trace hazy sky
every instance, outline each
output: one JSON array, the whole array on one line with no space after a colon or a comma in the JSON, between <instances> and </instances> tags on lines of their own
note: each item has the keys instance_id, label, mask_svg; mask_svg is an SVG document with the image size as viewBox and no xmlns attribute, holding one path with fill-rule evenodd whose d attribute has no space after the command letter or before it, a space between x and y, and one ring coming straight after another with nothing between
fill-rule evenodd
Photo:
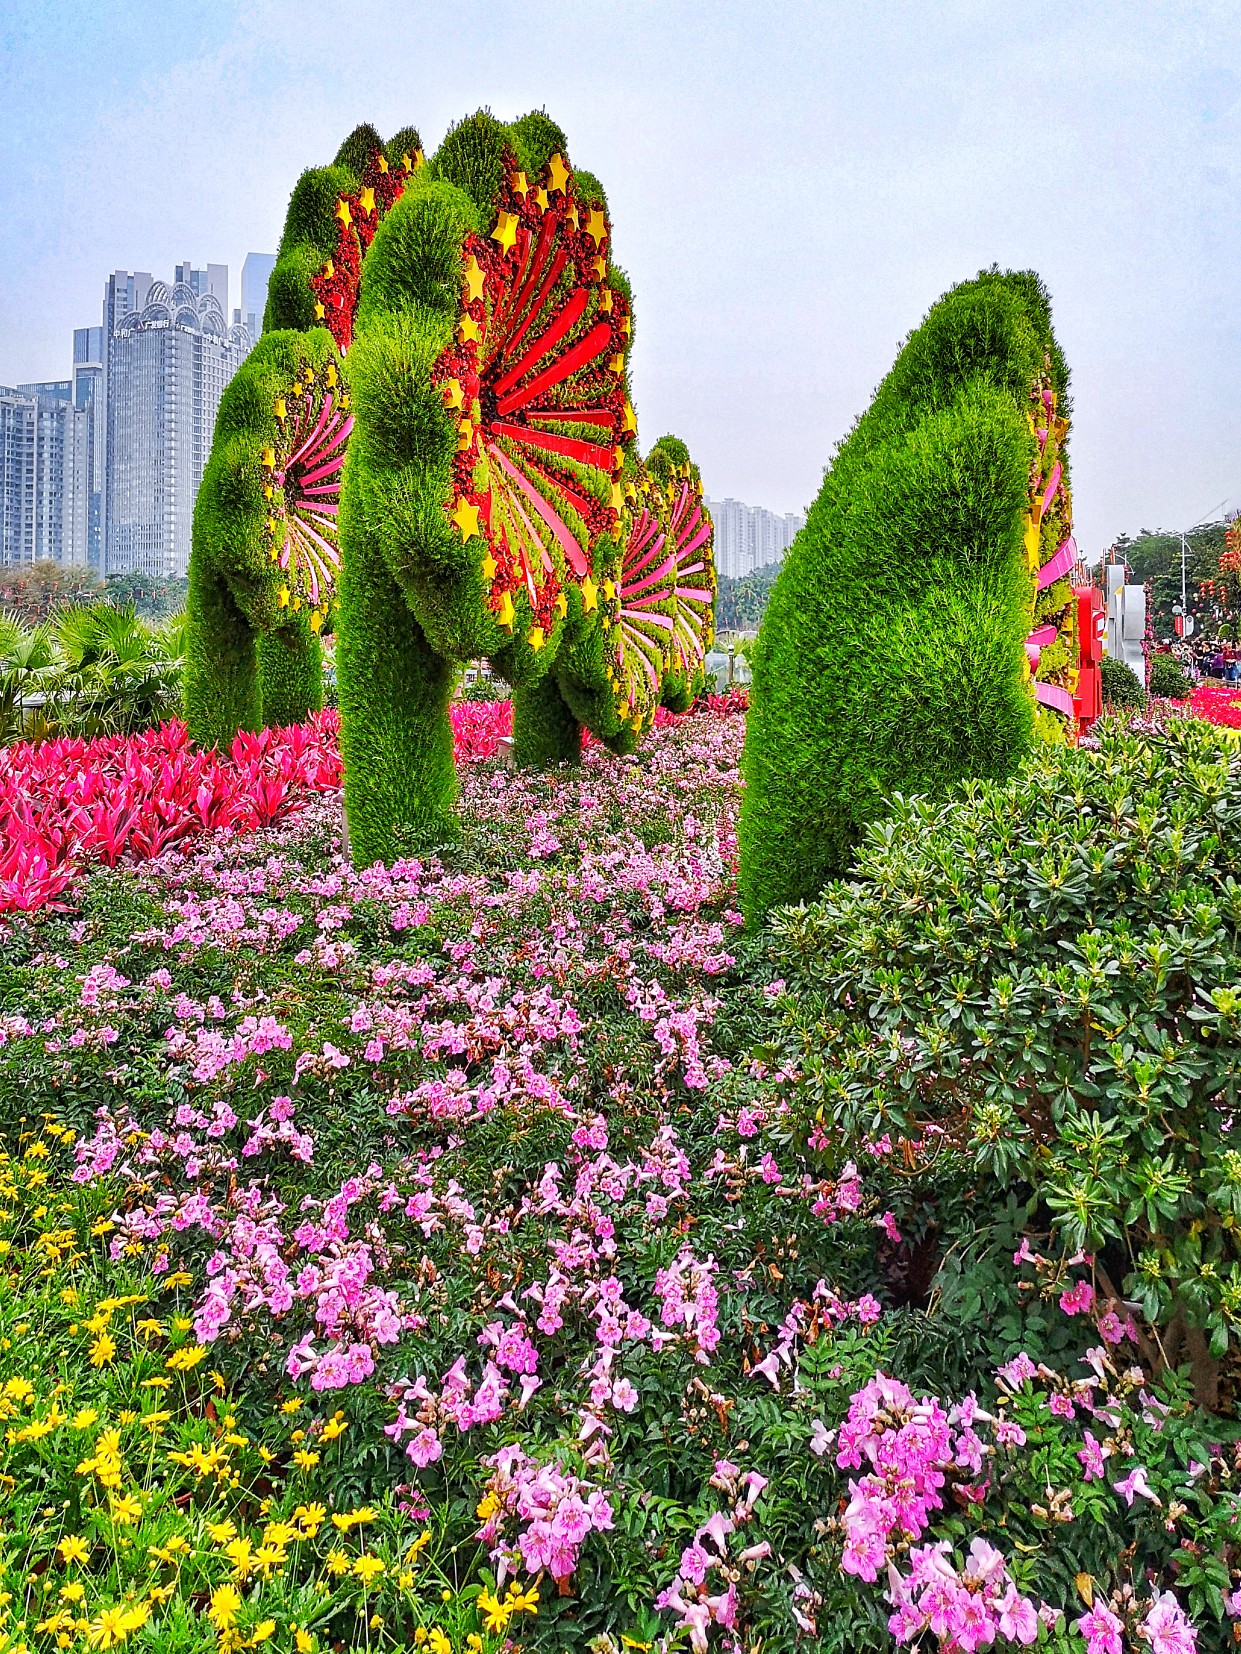
<instances>
[{"instance_id":1,"label":"hazy sky","mask_svg":"<svg viewBox=\"0 0 1241 1654\"><path fill-rule=\"evenodd\" d=\"M1040 270L1074 381L1074 494L1079 543L1094 556L1121 530L1184 525L1241 505L1241 4L1236 0L1119 0L1058 7L1001 0L823 0L819 3L666 0L247 0L0 0L0 383L68 376L72 327L98 323L103 279L112 268L146 269L170 280L175 261L228 261L235 305L244 253L275 250L291 185L302 167L327 162L350 127L369 118L385 135L412 122L432 150L451 121L483 105L506 118L543 105L568 132L572 160L598 174L610 196L616 257L633 276L638 324L633 373L643 446L670 429L688 440L709 491L788 511L811 500L833 446L848 430L906 334L945 287L991 263Z\"/></svg>"}]
</instances>

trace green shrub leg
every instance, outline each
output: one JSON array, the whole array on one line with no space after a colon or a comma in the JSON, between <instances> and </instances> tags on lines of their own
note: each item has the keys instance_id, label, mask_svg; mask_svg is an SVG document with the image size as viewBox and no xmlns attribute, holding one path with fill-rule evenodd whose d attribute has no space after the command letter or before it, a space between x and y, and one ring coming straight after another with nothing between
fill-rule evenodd
<instances>
[{"instance_id":1,"label":"green shrub leg","mask_svg":"<svg viewBox=\"0 0 1241 1654\"><path fill-rule=\"evenodd\" d=\"M514 760L521 767L542 768L561 762L577 763L581 758L582 736L581 727L568 706L552 673L548 673L534 684L515 686L512 697Z\"/></svg>"},{"instance_id":2,"label":"green shrub leg","mask_svg":"<svg viewBox=\"0 0 1241 1654\"><path fill-rule=\"evenodd\" d=\"M321 651L318 639L307 627L301 630L289 629L270 634L261 634L258 641L258 657L263 723L271 728L304 722L310 713L320 710L323 703Z\"/></svg>"},{"instance_id":3,"label":"green shrub leg","mask_svg":"<svg viewBox=\"0 0 1241 1654\"><path fill-rule=\"evenodd\" d=\"M183 687L185 717L191 736L202 745L227 750L238 730L257 731L263 722L254 630L237 606L223 578L204 556L191 556L187 602L186 648Z\"/></svg>"},{"instance_id":4,"label":"green shrub leg","mask_svg":"<svg viewBox=\"0 0 1241 1654\"><path fill-rule=\"evenodd\" d=\"M411 834L416 842L443 841L455 833L452 813L457 791L449 700L455 676L452 664L432 651L381 555L364 541L352 548L342 572L337 630L337 668L345 778L344 795L350 853L356 866L391 861L409 848L402 836Z\"/></svg>"}]
</instances>

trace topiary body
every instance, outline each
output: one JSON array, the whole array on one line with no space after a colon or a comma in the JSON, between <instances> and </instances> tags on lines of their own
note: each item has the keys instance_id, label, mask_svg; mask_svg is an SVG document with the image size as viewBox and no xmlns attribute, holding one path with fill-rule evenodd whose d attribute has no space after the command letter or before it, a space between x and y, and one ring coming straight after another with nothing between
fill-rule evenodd
<instances>
[{"instance_id":1,"label":"topiary body","mask_svg":"<svg viewBox=\"0 0 1241 1654\"><path fill-rule=\"evenodd\" d=\"M1062 712L1075 686L1074 606L1067 577L1072 548L1064 439L1067 374L1050 326L1047 295L1034 275L991 272L951 290L911 335L867 410L839 449L775 584L754 652L740 829L742 901L748 920L758 922L774 905L808 899L848 866L865 824L882 813L892 792L942 794L966 776L1001 778L1014 770L1034 735L1036 702L1028 679L1034 661L1040 700Z\"/></svg>"}]
</instances>

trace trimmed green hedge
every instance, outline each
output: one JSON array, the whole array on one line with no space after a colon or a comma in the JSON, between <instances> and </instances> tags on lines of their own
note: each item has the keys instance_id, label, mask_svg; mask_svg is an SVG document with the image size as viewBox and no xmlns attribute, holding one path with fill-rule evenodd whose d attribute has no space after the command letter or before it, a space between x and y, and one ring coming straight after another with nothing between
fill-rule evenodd
<instances>
[{"instance_id":1,"label":"trimmed green hedge","mask_svg":"<svg viewBox=\"0 0 1241 1654\"><path fill-rule=\"evenodd\" d=\"M908 340L868 409L838 451L774 588L754 654L740 830L742 902L749 922L758 922L775 905L813 898L828 880L846 870L866 823L882 814L893 792L943 794L965 777L1003 778L1015 769L1031 742L1036 717L1023 650L1029 628L1034 586L1023 549L1023 525L1037 449L1027 414L1032 384L1047 370L1061 404L1068 386L1063 361L1052 335L1047 294L1035 275L989 272L946 293Z\"/></svg>"},{"instance_id":2,"label":"trimmed green hedge","mask_svg":"<svg viewBox=\"0 0 1241 1654\"><path fill-rule=\"evenodd\" d=\"M1189 697L1192 692L1192 685L1176 659L1171 654L1151 654L1148 665L1148 690L1150 695L1160 698L1181 700Z\"/></svg>"},{"instance_id":3,"label":"trimmed green hedge","mask_svg":"<svg viewBox=\"0 0 1241 1654\"><path fill-rule=\"evenodd\" d=\"M1147 693L1137 675L1127 664L1115 657L1104 655L1101 662L1102 690L1104 705L1113 708L1129 708L1144 709L1147 704Z\"/></svg>"}]
</instances>

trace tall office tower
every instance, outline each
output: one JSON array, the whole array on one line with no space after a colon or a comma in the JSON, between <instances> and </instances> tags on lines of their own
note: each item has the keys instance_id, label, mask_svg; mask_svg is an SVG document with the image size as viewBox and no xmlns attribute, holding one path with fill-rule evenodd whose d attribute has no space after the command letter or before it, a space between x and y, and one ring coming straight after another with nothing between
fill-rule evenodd
<instances>
[{"instance_id":1,"label":"tall office tower","mask_svg":"<svg viewBox=\"0 0 1241 1654\"><path fill-rule=\"evenodd\" d=\"M205 273L178 266L196 281L152 282L143 307L121 318L108 344L106 522L104 572L140 571L165 576L187 572L194 502L210 448L221 394L252 345L245 327L228 327L219 295L227 296L227 267L209 265Z\"/></svg>"},{"instance_id":2,"label":"tall office tower","mask_svg":"<svg viewBox=\"0 0 1241 1654\"><path fill-rule=\"evenodd\" d=\"M82 564L86 562L89 503L87 468L89 444L89 415L73 406L69 380L0 388L0 561L9 565L47 560L65 564Z\"/></svg>"},{"instance_id":3,"label":"tall office tower","mask_svg":"<svg viewBox=\"0 0 1241 1654\"><path fill-rule=\"evenodd\" d=\"M194 270L188 260L175 267L174 284L183 284L189 286L195 295L200 298L210 294L216 298L225 317L228 313L228 266L209 264L203 270Z\"/></svg>"},{"instance_id":4,"label":"tall office tower","mask_svg":"<svg viewBox=\"0 0 1241 1654\"><path fill-rule=\"evenodd\" d=\"M108 382L111 342L121 321L143 309L154 280L152 273L116 271L105 282L102 314L103 378L103 468L101 480L100 515L100 574L106 571L108 502L109 480L111 468Z\"/></svg>"},{"instance_id":5,"label":"tall office tower","mask_svg":"<svg viewBox=\"0 0 1241 1654\"><path fill-rule=\"evenodd\" d=\"M106 414L105 391L106 359L102 326L74 329L72 396L74 407L85 410L88 424L87 490L88 494L87 550L86 563L98 572L102 559L102 497L106 458Z\"/></svg>"},{"instance_id":6,"label":"tall office tower","mask_svg":"<svg viewBox=\"0 0 1241 1654\"><path fill-rule=\"evenodd\" d=\"M261 336L269 281L276 262L275 254L249 253L244 261L241 279L241 307L233 313L234 323L244 324L255 342Z\"/></svg>"}]
</instances>

